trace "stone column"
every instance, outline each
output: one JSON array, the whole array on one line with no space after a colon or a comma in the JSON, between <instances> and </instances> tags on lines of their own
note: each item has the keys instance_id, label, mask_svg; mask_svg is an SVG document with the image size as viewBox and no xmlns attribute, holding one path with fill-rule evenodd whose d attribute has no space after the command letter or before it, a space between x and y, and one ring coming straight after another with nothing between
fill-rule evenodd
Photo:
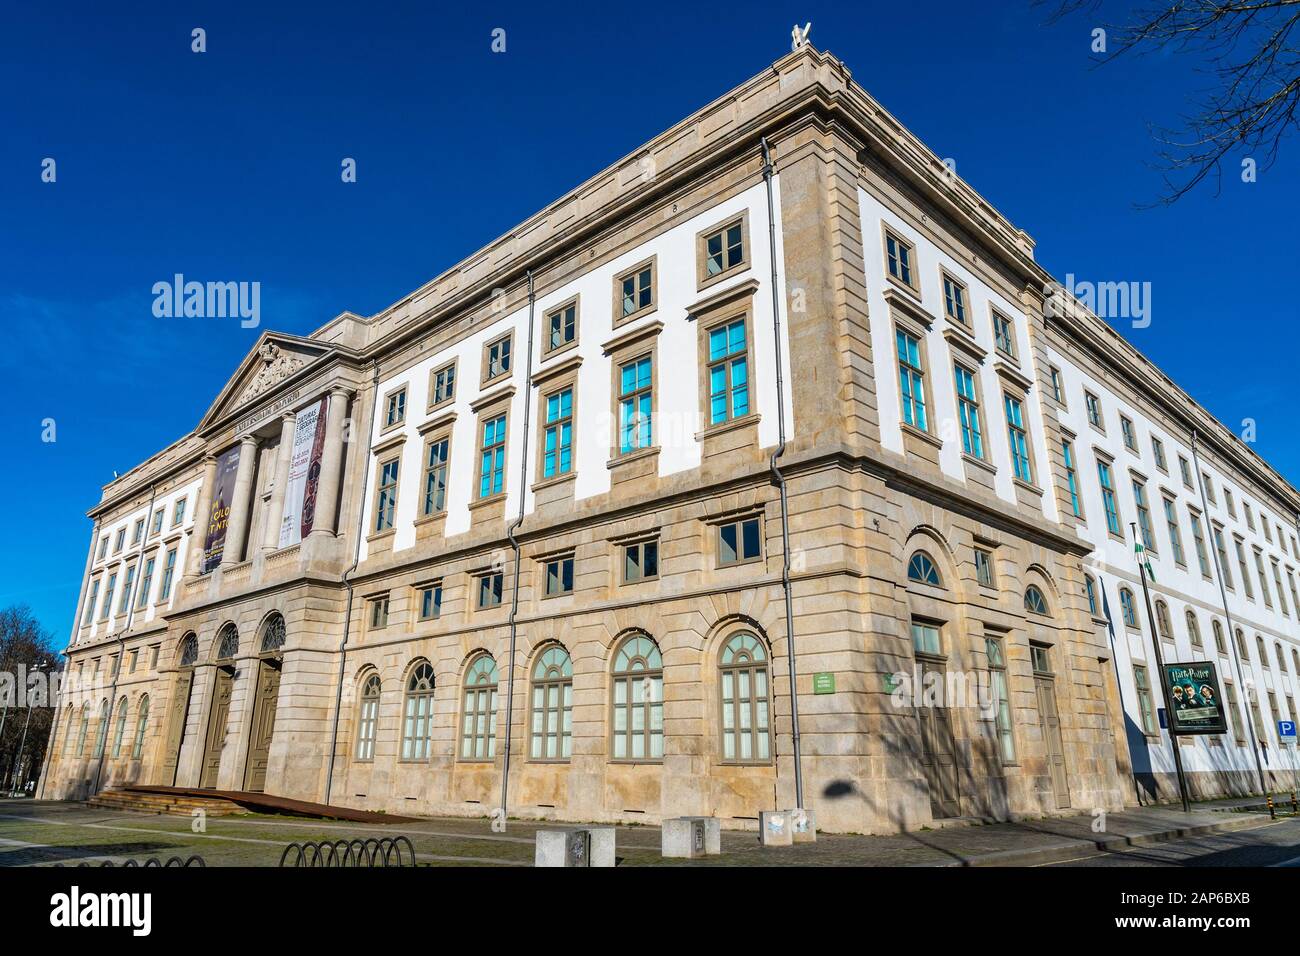
<instances>
[{"instance_id":1,"label":"stone column","mask_svg":"<svg viewBox=\"0 0 1300 956\"><path fill-rule=\"evenodd\" d=\"M350 392L342 386L336 386L330 391L325 439L322 455L315 514L311 536L335 535L337 529L338 497L344 460L343 425Z\"/></svg>"},{"instance_id":2,"label":"stone column","mask_svg":"<svg viewBox=\"0 0 1300 956\"><path fill-rule=\"evenodd\" d=\"M209 454L204 457L204 471L198 499L190 530L186 564L186 578L191 579L202 574L202 558L210 514L213 488L216 478L217 459L215 455Z\"/></svg>"},{"instance_id":3,"label":"stone column","mask_svg":"<svg viewBox=\"0 0 1300 956\"><path fill-rule=\"evenodd\" d=\"M247 533L252 507L253 477L259 441L255 435L249 434L242 439L235 484L232 497L221 564L222 569L241 562L244 558L244 539Z\"/></svg>"},{"instance_id":4,"label":"stone column","mask_svg":"<svg viewBox=\"0 0 1300 956\"><path fill-rule=\"evenodd\" d=\"M287 485L292 455L295 430L296 414L291 412L284 415L281 421L281 432L271 497L269 504L262 548L265 553L279 549L280 531L286 497Z\"/></svg>"}]
</instances>

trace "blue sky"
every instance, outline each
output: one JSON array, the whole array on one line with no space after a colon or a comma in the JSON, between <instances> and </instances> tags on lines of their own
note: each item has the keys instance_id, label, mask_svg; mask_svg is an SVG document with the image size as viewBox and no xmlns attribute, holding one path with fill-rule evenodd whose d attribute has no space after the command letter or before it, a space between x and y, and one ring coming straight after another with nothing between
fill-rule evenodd
<instances>
[{"instance_id":1,"label":"blue sky","mask_svg":"<svg viewBox=\"0 0 1300 956\"><path fill-rule=\"evenodd\" d=\"M1038 244L1038 260L1059 277L1152 282L1153 322L1144 330L1120 330L1223 422L1257 421L1257 450L1295 484L1300 476L1292 369L1298 340L1294 225L1300 212L1300 141L1253 185L1230 176L1219 198L1206 188L1171 209L1136 210L1159 191L1148 123L1174 124L1204 80L1182 56L1159 55L1092 68L1088 15L1048 27L1027 0L987 4L658 4L648 19L635 6L338 4L323 0L296 11L249 3L25 4L10 7L0 41L0 380L4 389L6 466L0 469L0 604L28 602L62 647L70 627L90 533L85 513L115 469L123 472L191 429L258 335L232 319L154 318L152 285L178 272L199 280L261 281L262 326L305 335L344 309L369 314L387 306L648 139L788 52L790 24L811 20L813 43L840 56L862 84ZM208 52L190 52L190 30L207 29ZM340 182L342 158L357 159L358 182ZM57 183L39 181L46 156L57 161ZM505 29L507 53L490 52L491 31ZM43 419L56 421L57 442L41 442Z\"/></svg>"}]
</instances>

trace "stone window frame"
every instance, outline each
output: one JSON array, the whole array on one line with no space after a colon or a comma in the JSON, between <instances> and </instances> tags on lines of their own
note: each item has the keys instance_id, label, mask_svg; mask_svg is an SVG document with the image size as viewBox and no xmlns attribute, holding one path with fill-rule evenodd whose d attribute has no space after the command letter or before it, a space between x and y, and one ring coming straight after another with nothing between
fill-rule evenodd
<instances>
[{"instance_id":1,"label":"stone window frame","mask_svg":"<svg viewBox=\"0 0 1300 956\"><path fill-rule=\"evenodd\" d=\"M661 533L656 529L655 531L620 539L614 542L619 555L618 584L621 587L659 580L661 571ZM644 574L634 579L629 579L627 575L628 559L627 552L629 548L640 548L639 566L644 567L646 545L655 545L655 572L652 576Z\"/></svg>"},{"instance_id":2,"label":"stone window frame","mask_svg":"<svg viewBox=\"0 0 1300 956\"><path fill-rule=\"evenodd\" d=\"M433 755L433 726L435 717L436 691L436 673L431 662L426 657L417 657L408 664L402 680L403 696L400 714L398 763L427 763ZM426 703L426 708L421 712L417 705L416 714L412 714L412 702ZM418 682L422 681L427 670L427 688L413 686ZM423 734L407 733L416 728L423 728ZM412 715L422 718L411 725Z\"/></svg>"},{"instance_id":3,"label":"stone window frame","mask_svg":"<svg viewBox=\"0 0 1300 956\"><path fill-rule=\"evenodd\" d=\"M125 544L126 526L124 525L117 530L112 551L113 556L120 554Z\"/></svg>"},{"instance_id":4,"label":"stone window frame","mask_svg":"<svg viewBox=\"0 0 1300 956\"><path fill-rule=\"evenodd\" d=\"M430 370L429 375L426 413L430 413L451 404L455 401L458 376L458 357L457 357ZM438 376L450 371L451 385L450 393L441 399L436 399L436 392Z\"/></svg>"},{"instance_id":5,"label":"stone window frame","mask_svg":"<svg viewBox=\"0 0 1300 956\"><path fill-rule=\"evenodd\" d=\"M473 484L470 505L471 512L483 505L504 500L509 491L510 445L513 415L512 410L514 391L513 387L479 399L472 408L476 415L475 432ZM481 495L483 472L483 441L487 424L501 417L505 417L505 433L500 444L502 451L501 477L501 490Z\"/></svg>"},{"instance_id":6,"label":"stone window frame","mask_svg":"<svg viewBox=\"0 0 1300 956\"><path fill-rule=\"evenodd\" d=\"M1145 662L1133 661L1135 697L1137 703L1141 731L1147 738L1158 738L1160 733L1158 720L1156 699L1154 695L1148 668Z\"/></svg>"},{"instance_id":7,"label":"stone window frame","mask_svg":"<svg viewBox=\"0 0 1300 956\"><path fill-rule=\"evenodd\" d=\"M357 707L354 725L354 745L351 749L353 762L366 764L373 763L378 741L379 720L382 701L382 679L377 668L369 664L357 678L360 689L357 698Z\"/></svg>"},{"instance_id":8,"label":"stone window frame","mask_svg":"<svg viewBox=\"0 0 1300 956\"><path fill-rule=\"evenodd\" d=\"M963 457L974 460L982 464L991 464L989 460L988 435L981 378L977 364L955 355L952 362L954 371L953 376L954 396L957 412L958 438ZM979 454L965 451L964 428L962 420L962 408L963 402L973 405L975 416L975 431L979 440ZM972 380L974 399L962 395L956 379L958 368Z\"/></svg>"},{"instance_id":9,"label":"stone window frame","mask_svg":"<svg viewBox=\"0 0 1300 956\"><path fill-rule=\"evenodd\" d=\"M1063 410L1068 411L1067 391L1064 384L1062 369L1053 364L1048 366L1049 393L1058 406Z\"/></svg>"},{"instance_id":10,"label":"stone window frame","mask_svg":"<svg viewBox=\"0 0 1300 956\"><path fill-rule=\"evenodd\" d=\"M409 410L408 384L404 383L385 392L382 400L383 416L379 433L382 435L399 428L405 424ZM392 412L400 406L400 415L397 419L392 419Z\"/></svg>"},{"instance_id":11,"label":"stone window frame","mask_svg":"<svg viewBox=\"0 0 1300 956\"><path fill-rule=\"evenodd\" d=\"M166 509L165 505L160 505L154 512L151 518L150 529L148 535L151 538L162 533L165 525L166 515Z\"/></svg>"},{"instance_id":12,"label":"stone window frame","mask_svg":"<svg viewBox=\"0 0 1300 956\"><path fill-rule=\"evenodd\" d=\"M577 348L580 340L581 324L580 292L551 307L543 310L543 316L541 350L541 359L545 360ZM553 318L558 315L562 316L570 307L573 311L573 338L556 345L551 345L551 323ZM562 331L566 323L562 317L560 327Z\"/></svg>"},{"instance_id":13,"label":"stone window frame","mask_svg":"<svg viewBox=\"0 0 1300 956\"><path fill-rule=\"evenodd\" d=\"M158 568L159 546L156 544L151 546L149 550L141 559L140 565L141 569L138 592L134 600L134 609L138 611L145 610L153 604L150 594Z\"/></svg>"},{"instance_id":14,"label":"stone window frame","mask_svg":"<svg viewBox=\"0 0 1300 956\"><path fill-rule=\"evenodd\" d=\"M548 640L537 648L529 665L529 701L528 745L527 760L532 763L567 764L571 763L572 727L567 731L563 728L566 712L571 717L573 706L573 660L566 646L557 640ZM548 665L540 677L538 671L550 653L556 650L562 651L570 673L565 676L561 665L558 676L552 676L552 665ZM556 739L558 756L544 756L546 740L553 735ZM556 688L559 700L552 706L548 690ZM540 732L535 729L539 724L538 694L541 690ZM542 744L541 755L537 754L539 740ZM565 753L567 743L569 754Z\"/></svg>"},{"instance_id":15,"label":"stone window frame","mask_svg":"<svg viewBox=\"0 0 1300 956\"><path fill-rule=\"evenodd\" d=\"M447 515L447 499L450 489L451 472L450 465L452 446L452 423L445 423L431 429L423 434L421 465L420 506L417 521ZM429 453L432 446L446 442L446 454L440 467L444 471L443 494L443 507L428 510L428 481L430 473L434 470L429 463Z\"/></svg>"},{"instance_id":16,"label":"stone window frame","mask_svg":"<svg viewBox=\"0 0 1300 956\"><path fill-rule=\"evenodd\" d=\"M182 495L173 503L171 528L174 529L182 525L184 521L187 504L187 495Z\"/></svg>"},{"instance_id":17,"label":"stone window frame","mask_svg":"<svg viewBox=\"0 0 1300 956\"><path fill-rule=\"evenodd\" d=\"M391 610L391 592L386 591L366 596L366 633L383 630L389 626Z\"/></svg>"},{"instance_id":18,"label":"stone window frame","mask_svg":"<svg viewBox=\"0 0 1300 956\"><path fill-rule=\"evenodd\" d=\"M118 609L115 613L115 617L125 616L131 609L132 593L135 582L135 574L137 567L137 561L128 561L125 566L125 575L122 582L122 590L119 597Z\"/></svg>"},{"instance_id":19,"label":"stone window frame","mask_svg":"<svg viewBox=\"0 0 1300 956\"><path fill-rule=\"evenodd\" d=\"M462 763L491 763L495 758L498 700L500 684L500 669L494 655L482 648L472 653L466 662L461 681L460 710L456 734L456 761ZM485 727L481 734L477 721L471 726L467 726L467 718L483 717ZM490 661L490 681L488 671L482 671L479 666ZM484 753L477 753L477 744L482 741ZM469 680L476 675L480 677L472 685Z\"/></svg>"},{"instance_id":20,"label":"stone window frame","mask_svg":"<svg viewBox=\"0 0 1300 956\"><path fill-rule=\"evenodd\" d=\"M487 568L472 572L471 577L473 583L474 593L472 599L472 608L474 612L492 611L501 608L504 603L505 584L504 579L504 569ZM495 603L484 604L482 599L484 594L483 585L484 580L495 577L501 577L500 595Z\"/></svg>"},{"instance_id":21,"label":"stone window frame","mask_svg":"<svg viewBox=\"0 0 1300 956\"><path fill-rule=\"evenodd\" d=\"M1219 566L1225 587L1235 593L1235 586L1231 571L1230 555L1228 550L1226 538L1224 537L1225 527L1221 522L1209 520L1211 545L1219 560Z\"/></svg>"},{"instance_id":22,"label":"stone window frame","mask_svg":"<svg viewBox=\"0 0 1300 956\"><path fill-rule=\"evenodd\" d=\"M939 269L944 312L946 318L967 332L972 331L972 326L970 321L971 305L968 287L966 283L956 278L950 270L940 264ZM949 290L950 285L956 293L955 298L958 307L966 318L959 317L949 307L951 297Z\"/></svg>"},{"instance_id":23,"label":"stone window frame","mask_svg":"<svg viewBox=\"0 0 1300 956\"><path fill-rule=\"evenodd\" d=\"M758 507L738 512L734 512L706 520L710 530L715 569L732 568L750 564L762 563L767 559L764 523L765 509ZM743 538L743 525L752 520L758 520L758 555L726 561L722 557L722 531L724 527L735 526L737 530L737 554Z\"/></svg>"},{"instance_id":24,"label":"stone window frame","mask_svg":"<svg viewBox=\"0 0 1300 956\"><path fill-rule=\"evenodd\" d=\"M1119 415L1122 443L1126 450L1135 455L1139 455L1139 442L1134 420L1121 412Z\"/></svg>"},{"instance_id":25,"label":"stone window frame","mask_svg":"<svg viewBox=\"0 0 1300 956\"><path fill-rule=\"evenodd\" d=\"M1091 427L1104 435L1106 435L1105 416L1100 397L1092 391L1084 389L1085 417Z\"/></svg>"},{"instance_id":26,"label":"stone window frame","mask_svg":"<svg viewBox=\"0 0 1300 956\"><path fill-rule=\"evenodd\" d=\"M137 518L133 526L131 542L132 547L141 543L144 539L144 534L147 517Z\"/></svg>"},{"instance_id":27,"label":"stone window frame","mask_svg":"<svg viewBox=\"0 0 1300 956\"><path fill-rule=\"evenodd\" d=\"M1130 468L1129 473L1134 501L1137 527L1137 539L1143 544L1145 551L1158 556L1160 552L1147 486L1149 480L1147 476ZM1145 527L1143 520L1145 514Z\"/></svg>"},{"instance_id":28,"label":"stone window frame","mask_svg":"<svg viewBox=\"0 0 1300 956\"><path fill-rule=\"evenodd\" d=\"M179 545L173 545L164 551L162 570L162 575L160 579L158 603L170 602L175 584L175 574L179 557Z\"/></svg>"},{"instance_id":29,"label":"stone window frame","mask_svg":"<svg viewBox=\"0 0 1300 956\"><path fill-rule=\"evenodd\" d=\"M1166 525L1166 532L1170 542L1171 555L1176 565L1184 570L1188 570L1186 550L1182 537L1177 498L1175 494L1166 488L1160 487L1160 494Z\"/></svg>"},{"instance_id":30,"label":"stone window frame","mask_svg":"<svg viewBox=\"0 0 1300 956\"><path fill-rule=\"evenodd\" d=\"M1004 732L1000 725L1000 707L996 710L992 721L996 747L1000 764L1004 767L1020 766L1019 749L1016 739L1014 712L1011 692L1010 669L1006 651L1009 632L985 628L985 660L990 682L990 693L994 686L993 674L1000 671L1008 706L1008 717L1005 735L1010 741L1012 753L1010 759L1003 754L1001 743ZM997 645L1001 660L996 664L989 658L988 649L989 644ZM1001 702L999 697L995 702L995 707Z\"/></svg>"},{"instance_id":31,"label":"stone window frame","mask_svg":"<svg viewBox=\"0 0 1300 956\"><path fill-rule=\"evenodd\" d=\"M575 356L571 360L534 375L532 383L537 395L535 470L537 478L532 487L533 492L553 484L574 480L578 472L579 422L579 372L582 364L581 357ZM570 465L567 471L558 471L558 456L556 474L545 476L545 436L549 426L546 420L548 399L566 390L571 392L570 412L568 419L570 426Z\"/></svg>"},{"instance_id":32,"label":"stone window frame","mask_svg":"<svg viewBox=\"0 0 1300 956\"><path fill-rule=\"evenodd\" d=\"M1115 540L1127 543L1124 527L1123 517L1118 496L1115 461L1110 454L1093 445L1099 490L1103 501L1103 516L1107 519L1105 522L1108 535ZM1115 512L1116 529L1111 527L1105 507L1107 492L1108 490ZM1103 467L1109 476L1109 489L1103 481Z\"/></svg>"},{"instance_id":33,"label":"stone window frame","mask_svg":"<svg viewBox=\"0 0 1300 956\"><path fill-rule=\"evenodd\" d=\"M444 593L444 580L441 576L419 582L412 586L414 613L411 617L415 623L424 623L440 620ZM424 598L426 591L435 594L434 611L431 615L425 615L425 602Z\"/></svg>"},{"instance_id":34,"label":"stone window frame","mask_svg":"<svg viewBox=\"0 0 1300 956\"><path fill-rule=\"evenodd\" d=\"M577 591L577 573L576 548L567 548L558 551L538 556L536 560L539 578L537 591L542 601L565 597L572 597ZM570 566L570 585L568 589L563 589L564 565L567 561ZM550 591L551 571L552 565L556 566L556 578L558 590Z\"/></svg>"},{"instance_id":35,"label":"stone window frame","mask_svg":"<svg viewBox=\"0 0 1300 956\"><path fill-rule=\"evenodd\" d=\"M741 767L769 767L775 764L775 714L773 698L773 674L771 649L764 637L753 628L744 626L732 626L719 642L715 660L717 675L718 760L721 765ZM767 758L754 756L755 749L751 749L751 758L739 757L740 747L736 747L735 756L729 757L725 755L727 729L725 716L724 677L729 673L733 675L733 694L738 675L743 672L749 673L749 701L752 706L749 731L742 730L737 723L732 731L738 745L743 732L751 737L751 748L756 748L760 738L757 715L760 700L754 689L754 677L759 670L764 672L767 721L760 733L767 738ZM762 661L749 660L724 664L721 659L733 642L746 636L752 637L764 655ZM732 700L737 704L741 701L737 694Z\"/></svg>"},{"instance_id":36,"label":"stone window frame","mask_svg":"<svg viewBox=\"0 0 1300 956\"><path fill-rule=\"evenodd\" d=\"M897 391L899 404L899 424L903 432L921 436L926 439L937 440L933 432L934 402L930 359L928 355L927 327L895 310L891 310L893 338L891 351L895 368L894 386ZM898 353L897 338L900 332L915 340L918 346L919 372L924 400L926 404L926 427L922 428L907 422L904 416L904 399L901 380L902 360Z\"/></svg>"},{"instance_id":37,"label":"stone window frame","mask_svg":"<svg viewBox=\"0 0 1300 956\"><path fill-rule=\"evenodd\" d=\"M1204 645L1203 637L1199 625L1199 621L1193 607L1188 606L1185 611L1185 622L1188 632L1190 647L1201 649Z\"/></svg>"},{"instance_id":38,"label":"stone window frame","mask_svg":"<svg viewBox=\"0 0 1300 956\"><path fill-rule=\"evenodd\" d=\"M1120 587L1119 592L1121 611L1121 622L1127 630L1139 632L1141 627L1140 616L1136 601L1136 596L1131 588L1125 585ZM1131 621L1129 615L1126 611L1131 612ZM1125 602L1125 595L1129 598Z\"/></svg>"},{"instance_id":39,"label":"stone window frame","mask_svg":"<svg viewBox=\"0 0 1300 956\"><path fill-rule=\"evenodd\" d=\"M1167 453L1166 454L1164 443L1159 437L1152 433L1150 437L1151 441L1153 460L1157 469L1163 474L1169 476Z\"/></svg>"},{"instance_id":40,"label":"stone window frame","mask_svg":"<svg viewBox=\"0 0 1300 956\"><path fill-rule=\"evenodd\" d=\"M665 756L653 756L650 752L654 737L651 717L655 702L650 696L643 695L641 704L633 705L631 698L631 681L636 680L659 681L660 694L658 702L661 718L661 725L658 734L661 752L664 748L666 733L662 725L662 714L666 703L663 693L664 681L663 651L657 640L647 631L638 628L623 632L611 650L609 669L610 674L607 724L609 763L620 764L641 764L662 765ZM618 661L626 646L637 639L648 640L660 663L658 668L647 667L641 670L617 670ZM626 726L621 732L616 729L617 690L620 681L629 685L624 706L627 710ZM641 731L634 731L631 716L633 706L642 706L646 712ZM633 735L640 733L647 746L647 752L641 756L632 756ZM627 755L621 757L615 756L615 741L620 733L627 739Z\"/></svg>"},{"instance_id":41,"label":"stone window frame","mask_svg":"<svg viewBox=\"0 0 1300 956\"><path fill-rule=\"evenodd\" d=\"M657 320L640 326L604 343L602 347L603 354L609 359L611 371L610 406L610 455L606 465L611 469L623 463L646 457L656 456L660 453L658 420L660 391L658 338L665 325ZM651 445L622 452L620 446L621 371L623 366L649 356L651 363Z\"/></svg>"},{"instance_id":42,"label":"stone window frame","mask_svg":"<svg viewBox=\"0 0 1300 956\"><path fill-rule=\"evenodd\" d=\"M759 417L757 410L758 390L754 367L755 351L753 301L752 296L743 296L719 309L697 319L698 378L701 430L696 437L700 439L757 421ZM728 371L728 417L718 422L711 422L711 403L709 341L710 333L718 328L734 324L738 320L743 321L746 340L744 355L746 366L746 385L748 409L744 415L732 415L731 401L734 391ZM723 360L730 366L737 358L730 352Z\"/></svg>"},{"instance_id":43,"label":"stone window frame","mask_svg":"<svg viewBox=\"0 0 1300 956\"><path fill-rule=\"evenodd\" d=\"M1012 482L1035 492L1040 492L1039 481L1041 474L1037 464L1030 418L1030 402L1026 391L1013 383L1004 376L1002 380L1003 412L1009 445ZM1013 430L1018 430L1023 438L1025 455L1029 475L1026 479L1016 474L1016 450L1015 443L1012 439ZM1013 425L1009 412L1008 404L1011 400L1018 404L1020 411L1020 424Z\"/></svg>"},{"instance_id":44,"label":"stone window frame","mask_svg":"<svg viewBox=\"0 0 1300 956\"><path fill-rule=\"evenodd\" d=\"M96 558L96 562L104 560L108 553L108 547L110 536L109 534L103 534L100 539Z\"/></svg>"},{"instance_id":45,"label":"stone window frame","mask_svg":"<svg viewBox=\"0 0 1300 956\"><path fill-rule=\"evenodd\" d=\"M1191 465L1188 459L1183 454L1178 454L1180 478L1185 488L1189 490L1194 490L1194 484L1192 480Z\"/></svg>"},{"instance_id":46,"label":"stone window frame","mask_svg":"<svg viewBox=\"0 0 1300 956\"><path fill-rule=\"evenodd\" d=\"M697 232L695 239L695 250L697 285L697 292L701 292L733 276L740 274L752 268L753 248L750 240L749 211L747 206L742 210L732 214ZM724 239L723 251L726 251L725 234L729 229L738 224L741 230L742 255L739 261L712 275L707 273L707 241L712 236L722 232Z\"/></svg>"},{"instance_id":47,"label":"stone window frame","mask_svg":"<svg viewBox=\"0 0 1300 956\"><path fill-rule=\"evenodd\" d=\"M1008 315L1001 309L991 303L989 305L990 323L993 333L994 351L1013 364L1019 364L1018 344L1016 340L1017 336L1017 331L1014 318ZM1006 332L1005 340L1009 348L1003 347L1002 338L999 334L999 320L1005 324Z\"/></svg>"},{"instance_id":48,"label":"stone window frame","mask_svg":"<svg viewBox=\"0 0 1300 956\"><path fill-rule=\"evenodd\" d=\"M504 333L493 336L482 347L480 387L486 387L499 381L506 380L512 376L515 363L514 328ZM495 374L489 374L491 366L490 356L492 349L503 343L508 343L509 358L507 367L500 370Z\"/></svg>"},{"instance_id":49,"label":"stone window frame","mask_svg":"<svg viewBox=\"0 0 1300 956\"><path fill-rule=\"evenodd\" d=\"M612 278L612 328L617 329L626 324L656 312L659 304L657 254L653 254L634 265L622 270ZM648 268L650 272L650 303L624 315L622 309L623 302L622 289L624 281L631 277L638 276Z\"/></svg>"},{"instance_id":50,"label":"stone window frame","mask_svg":"<svg viewBox=\"0 0 1300 956\"><path fill-rule=\"evenodd\" d=\"M393 534L396 529L397 508L400 499L402 462L404 443L404 438L399 441L386 443L373 449L374 467L369 529L367 541ZM383 484L383 474L389 464L395 464L395 479L391 486L392 516L392 521L384 527L379 526L381 516L380 507L381 494L390 486Z\"/></svg>"},{"instance_id":51,"label":"stone window frame","mask_svg":"<svg viewBox=\"0 0 1300 956\"><path fill-rule=\"evenodd\" d=\"M918 243L903 236L900 230L881 219L881 246L882 262L885 280L889 283L919 299L922 295L919 279L917 247ZM906 266L911 278L906 279L890 270L890 260L889 247L891 239L898 246L906 252L909 260ZM894 257L903 265L903 256Z\"/></svg>"},{"instance_id":52,"label":"stone window frame","mask_svg":"<svg viewBox=\"0 0 1300 956\"><path fill-rule=\"evenodd\" d=\"M1076 520L1084 524L1088 524L1080 479L1079 460L1077 436L1069 430L1063 428L1060 440L1063 472L1065 476L1065 491L1067 501ZM1074 487L1072 494L1070 485L1072 477Z\"/></svg>"},{"instance_id":53,"label":"stone window frame","mask_svg":"<svg viewBox=\"0 0 1300 956\"><path fill-rule=\"evenodd\" d=\"M973 549L973 560L976 571L976 582L979 587L997 590L997 576L994 561L994 549L990 547L981 547L978 543ZM980 570L981 564L987 569L987 580L982 579ZM979 559L979 555L983 555L985 559L982 563Z\"/></svg>"}]
</instances>

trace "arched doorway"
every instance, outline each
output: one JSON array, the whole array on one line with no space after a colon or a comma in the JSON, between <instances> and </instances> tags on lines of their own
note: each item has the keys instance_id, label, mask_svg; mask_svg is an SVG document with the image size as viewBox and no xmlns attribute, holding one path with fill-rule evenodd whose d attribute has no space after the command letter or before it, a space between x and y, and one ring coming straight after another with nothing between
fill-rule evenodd
<instances>
[{"instance_id":1,"label":"arched doorway","mask_svg":"<svg viewBox=\"0 0 1300 956\"><path fill-rule=\"evenodd\" d=\"M222 752L224 748L235 673L234 659L240 649L237 629L233 623L226 623L218 636L215 675L212 702L209 712L209 718L199 788L215 789L218 782Z\"/></svg>"},{"instance_id":2,"label":"arched doorway","mask_svg":"<svg viewBox=\"0 0 1300 956\"><path fill-rule=\"evenodd\" d=\"M184 742L193 689L194 667L198 657L198 639L191 631L182 638L177 651L177 675L166 726L163 759L159 769L157 782L162 785L175 786L180 753Z\"/></svg>"},{"instance_id":3,"label":"arched doorway","mask_svg":"<svg viewBox=\"0 0 1300 956\"><path fill-rule=\"evenodd\" d=\"M261 630L256 687L248 753L243 786L246 791L264 792L271 744L273 737L280 682L282 650L286 635L285 623L281 614L275 612L266 619Z\"/></svg>"}]
</instances>

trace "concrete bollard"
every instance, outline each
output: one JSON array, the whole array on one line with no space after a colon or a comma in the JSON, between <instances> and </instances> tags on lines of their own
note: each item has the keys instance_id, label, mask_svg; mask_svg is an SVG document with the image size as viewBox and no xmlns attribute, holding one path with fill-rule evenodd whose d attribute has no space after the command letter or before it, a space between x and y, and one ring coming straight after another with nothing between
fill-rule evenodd
<instances>
[{"instance_id":1,"label":"concrete bollard","mask_svg":"<svg viewBox=\"0 0 1300 956\"><path fill-rule=\"evenodd\" d=\"M615 867L615 831L613 827L602 827L542 829L536 832L535 867Z\"/></svg>"},{"instance_id":2,"label":"concrete bollard","mask_svg":"<svg viewBox=\"0 0 1300 956\"><path fill-rule=\"evenodd\" d=\"M816 843L816 824L814 811L796 808L789 811L792 841L794 844L811 843Z\"/></svg>"},{"instance_id":3,"label":"concrete bollard","mask_svg":"<svg viewBox=\"0 0 1300 956\"><path fill-rule=\"evenodd\" d=\"M661 828L662 846L662 856L666 858L693 858L720 854L720 819L713 817L679 817L665 820Z\"/></svg>"},{"instance_id":4,"label":"concrete bollard","mask_svg":"<svg viewBox=\"0 0 1300 956\"><path fill-rule=\"evenodd\" d=\"M765 846L791 846L793 841L789 816L789 811L760 811L760 843Z\"/></svg>"}]
</instances>

